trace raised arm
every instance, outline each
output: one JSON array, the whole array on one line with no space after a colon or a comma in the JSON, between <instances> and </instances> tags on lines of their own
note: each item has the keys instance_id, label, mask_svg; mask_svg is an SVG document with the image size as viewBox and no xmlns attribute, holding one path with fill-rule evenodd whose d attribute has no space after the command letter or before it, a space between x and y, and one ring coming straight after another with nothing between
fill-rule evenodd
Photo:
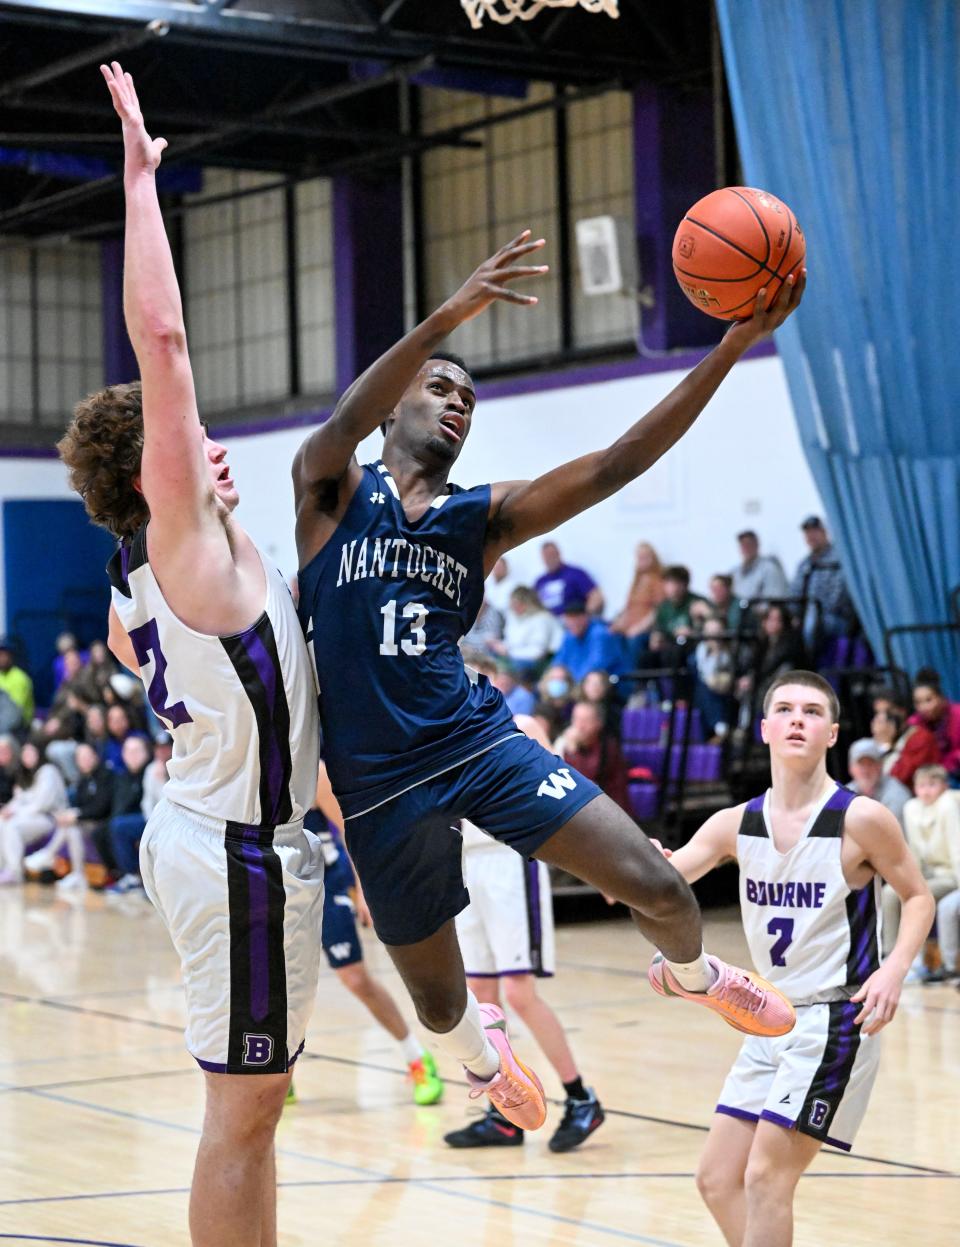
<instances>
[{"instance_id":1,"label":"raised arm","mask_svg":"<svg viewBox=\"0 0 960 1247\"><path fill-rule=\"evenodd\" d=\"M743 814L743 805L722 810L711 816L683 847L672 852L665 851L671 862L688 883L694 882L722 863L736 858L736 836Z\"/></svg>"},{"instance_id":2,"label":"raised arm","mask_svg":"<svg viewBox=\"0 0 960 1247\"><path fill-rule=\"evenodd\" d=\"M116 62L100 68L121 121L124 145L124 185L126 204L124 269L124 307L127 329L140 368L144 429L141 483L153 520L152 537L159 526L174 535L196 525L209 512L212 516L214 495L198 414L177 279L157 195L155 176L167 140L153 139L148 135L131 75Z\"/></svg>"},{"instance_id":3,"label":"raised arm","mask_svg":"<svg viewBox=\"0 0 960 1247\"><path fill-rule=\"evenodd\" d=\"M740 356L779 327L800 303L805 285L805 272L796 282L790 275L768 312L763 310L766 291L759 292L753 317L732 326L717 347L656 406L610 446L567 463L530 482L503 482L493 488L486 560L490 567L506 551L550 530L612 495L648 470L689 430Z\"/></svg>"},{"instance_id":4,"label":"raised arm","mask_svg":"<svg viewBox=\"0 0 960 1247\"><path fill-rule=\"evenodd\" d=\"M455 328L476 316L497 300L528 306L537 304L537 297L518 293L504 283L518 279L538 276L548 271L548 265L530 266L517 263L546 244L544 239L530 241L530 230L524 231L483 263L454 295L369 367L344 393L330 418L307 437L294 458L293 475L299 528L304 516L300 515L304 502L313 503L311 509L333 514L345 497L349 498L356 486L358 469L354 455L358 445L389 417L425 362Z\"/></svg>"}]
</instances>

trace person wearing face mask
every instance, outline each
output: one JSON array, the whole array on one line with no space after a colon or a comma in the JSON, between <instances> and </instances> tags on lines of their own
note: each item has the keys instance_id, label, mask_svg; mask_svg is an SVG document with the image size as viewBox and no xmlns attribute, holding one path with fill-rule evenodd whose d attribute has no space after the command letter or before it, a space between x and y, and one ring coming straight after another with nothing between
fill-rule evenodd
<instances>
[{"instance_id":1,"label":"person wearing face mask","mask_svg":"<svg viewBox=\"0 0 960 1247\"><path fill-rule=\"evenodd\" d=\"M566 667L554 662L546 669L537 686L538 699L533 714L552 741L568 724L573 703L574 680L571 673Z\"/></svg>"}]
</instances>

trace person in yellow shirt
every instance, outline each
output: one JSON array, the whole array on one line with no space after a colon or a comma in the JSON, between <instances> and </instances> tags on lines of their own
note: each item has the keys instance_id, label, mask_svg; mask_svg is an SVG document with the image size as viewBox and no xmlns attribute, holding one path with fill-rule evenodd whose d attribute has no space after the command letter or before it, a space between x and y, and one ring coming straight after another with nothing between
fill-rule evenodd
<instances>
[{"instance_id":1,"label":"person in yellow shirt","mask_svg":"<svg viewBox=\"0 0 960 1247\"><path fill-rule=\"evenodd\" d=\"M6 693L22 712L24 727L29 728L34 714L34 696L32 679L24 670L15 664L13 651L7 640L0 640L0 690Z\"/></svg>"}]
</instances>

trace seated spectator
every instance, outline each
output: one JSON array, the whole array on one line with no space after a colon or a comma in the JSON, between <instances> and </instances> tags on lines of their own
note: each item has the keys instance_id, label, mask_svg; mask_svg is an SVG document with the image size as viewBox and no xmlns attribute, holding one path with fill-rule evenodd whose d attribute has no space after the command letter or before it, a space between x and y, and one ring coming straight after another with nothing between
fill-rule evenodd
<instances>
[{"instance_id":1,"label":"seated spectator","mask_svg":"<svg viewBox=\"0 0 960 1247\"><path fill-rule=\"evenodd\" d=\"M732 576L719 573L710 578L708 589L709 600L707 607L709 613L706 617L717 617L721 622L724 630L734 632L739 628L741 616L741 606L739 600L734 596L732 588Z\"/></svg>"},{"instance_id":2,"label":"seated spectator","mask_svg":"<svg viewBox=\"0 0 960 1247\"><path fill-rule=\"evenodd\" d=\"M153 758L143 775L143 795L141 803L141 811L145 820L149 819L162 796L164 788L169 778L169 763L172 757L173 741L169 733L163 732L153 741Z\"/></svg>"},{"instance_id":3,"label":"seated spectator","mask_svg":"<svg viewBox=\"0 0 960 1247\"><path fill-rule=\"evenodd\" d=\"M490 678L493 685L501 692L512 715L525 714L533 714L536 703L536 697L532 691L519 682L516 671L508 661L498 660L494 673Z\"/></svg>"},{"instance_id":4,"label":"seated spectator","mask_svg":"<svg viewBox=\"0 0 960 1247\"><path fill-rule=\"evenodd\" d=\"M0 807L4 806L12 799L14 792L15 779L18 771L20 759L20 746L15 737L9 734L0 735Z\"/></svg>"},{"instance_id":5,"label":"seated spectator","mask_svg":"<svg viewBox=\"0 0 960 1247\"><path fill-rule=\"evenodd\" d=\"M903 813L907 840L934 898L939 901L960 887L960 803L955 793L949 790L947 773L944 767L937 765L920 767L915 776L914 787L916 796L907 802ZM900 917L900 900L890 884L884 884L882 891L882 934L884 957L892 950L898 934ZM915 977L923 977L922 965L914 964Z\"/></svg>"},{"instance_id":6,"label":"seated spectator","mask_svg":"<svg viewBox=\"0 0 960 1247\"><path fill-rule=\"evenodd\" d=\"M44 738L51 741L70 741L80 737L82 730L83 718L90 703L87 699L89 695L82 659L78 650L70 649L62 654L64 678L57 689L47 717L43 725Z\"/></svg>"},{"instance_id":7,"label":"seated spectator","mask_svg":"<svg viewBox=\"0 0 960 1247\"><path fill-rule=\"evenodd\" d=\"M852 779L846 786L855 793L869 797L881 803L895 816L902 827L904 826L904 808L911 795L910 790L897 779L883 771L883 752L872 738L863 738L851 744L848 754L848 767Z\"/></svg>"},{"instance_id":8,"label":"seated spectator","mask_svg":"<svg viewBox=\"0 0 960 1247\"><path fill-rule=\"evenodd\" d=\"M511 593L503 640L491 644L490 648L499 655L507 657L515 670L523 677L535 678L542 670L546 662L562 642L562 628L553 615L544 608L536 592L528 587L519 586Z\"/></svg>"},{"instance_id":9,"label":"seated spectator","mask_svg":"<svg viewBox=\"0 0 960 1247\"><path fill-rule=\"evenodd\" d=\"M106 719L106 707L102 705L91 705L86 712L83 733L83 740L94 748L103 759L107 744L110 739Z\"/></svg>"},{"instance_id":10,"label":"seated spectator","mask_svg":"<svg viewBox=\"0 0 960 1247\"><path fill-rule=\"evenodd\" d=\"M25 671L15 664L13 649L7 640L0 640L0 689L14 704L20 712L22 729L29 730L35 711L32 679Z\"/></svg>"},{"instance_id":11,"label":"seated spectator","mask_svg":"<svg viewBox=\"0 0 960 1247\"><path fill-rule=\"evenodd\" d=\"M937 760L954 779L960 779L960 703L952 703L944 696L935 673L931 672L918 676L913 689L913 700L916 713L909 720L911 725L924 727L934 735L939 755Z\"/></svg>"},{"instance_id":12,"label":"seated spectator","mask_svg":"<svg viewBox=\"0 0 960 1247\"><path fill-rule=\"evenodd\" d=\"M610 625L611 631L629 638L633 638L650 632L654 625L656 610L664 596L661 563L653 546L646 542L641 542L636 548L634 574L625 605Z\"/></svg>"},{"instance_id":13,"label":"seated spectator","mask_svg":"<svg viewBox=\"0 0 960 1247\"><path fill-rule=\"evenodd\" d=\"M109 707L106 716L107 737L103 747L103 760L115 770L119 771L123 769L122 751L124 742L133 730L130 714L123 704L114 704Z\"/></svg>"},{"instance_id":14,"label":"seated spectator","mask_svg":"<svg viewBox=\"0 0 960 1247\"><path fill-rule=\"evenodd\" d=\"M600 669L615 675L626 671L627 665L621 638L613 635L603 621L588 614L584 601L570 600L563 613L564 636L554 660L569 669L578 683L591 669Z\"/></svg>"},{"instance_id":15,"label":"seated spectator","mask_svg":"<svg viewBox=\"0 0 960 1247\"><path fill-rule=\"evenodd\" d=\"M768 687L777 675L802 666L803 648L801 637L793 625L791 617L781 605L774 603L766 610L761 623L760 644L752 663L752 671L742 676L738 682L738 692L742 699L742 712L745 707L749 716L750 694L754 706L761 705ZM741 726L746 725L741 716Z\"/></svg>"},{"instance_id":16,"label":"seated spectator","mask_svg":"<svg viewBox=\"0 0 960 1247\"><path fill-rule=\"evenodd\" d=\"M485 598L495 610L505 617L508 610L510 595L518 583L511 571L506 558L502 557L497 560L485 584Z\"/></svg>"},{"instance_id":17,"label":"seated spectator","mask_svg":"<svg viewBox=\"0 0 960 1247\"><path fill-rule=\"evenodd\" d=\"M633 817L628 794L628 767L618 742L612 734L604 731L602 712L595 703L581 701L574 704L570 724L555 745L563 760L601 788L628 814Z\"/></svg>"},{"instance_id":18,"label":"seated spectator","mask_svg":"<svg viewBox=\"0 0 960 1247\"><path fill-rule=\"evenodd\" d=\"M90 646L88 659L84 671L85 682L87 694L85 698L88 704L102 704L106 696L106 690L110 687L111 679L118 671L117 664L103 640L95 640Z\"/></svg>"},{"instance_id":19,"label":"seated spectator","mask_svg":"<svg viewBox=\"0 0 960 1247\"><path fill-rule=\"evenodd\" d=\"M741 560L731 573L733 596L741 601L757 600L757 609L765 610L763 600L788 597L787 577L777 557L761 555L759 539L754 530L745 530L737 535Z\"/></svg>"},{"instance_id":20,"label":"seated spectator","mask_svg":"<svg viewBox=\"0 0 960 1247\"><path fill-rule=\"evenodd\" d=\"M122 745L122 767L115 772L110 818L105 831L94 835L95 842L105 862L119 873L119 880L106 890L116 894L142 893L143 887L139 869L138 845L146 824L142 808L145 772L151 760L150 744L144 735L135 733L127 736Z\"/></svg>"},{"instance_id":21,"label":"seated spectator","mask_svg":"<svg viewBox=\"0 0 960 1247\"><path fill-rule=\"evenodd\" d=\"M610 673L602 669L593 669L587 673L581 682L578 700L598 706L603 721L604 731L613 734L619 741L621 737L623 703L612 681Z\"/></svg>"},{"instance_id":22,"label":"seated spectator","mask_svg":"<svg viewBox=\"0 0 960 1247\"><path fill-rule=\"evenodd\" d=\"M0 885L10 885L22 882L25 850L30 843L50 834L55 828L55 815L66 806L66 792L62 776L56 766L46 761L43 745L28 741L22 748L13 797L0 812Z\"/></svg>"},{"instance_id":23,"label":"seated spectator","mask_svg":"<svg viewBox=\"0 0 960 1247\"><path fill-rule=\"evenodd\" d=\"M111 811L113 791L114 773L104 764L95 748L82 741L75 746L75 766L78 778L68 791L69 807L56 814L57 830L52 840L27 861L34 868L52 868L57 856L65 845L71 862L71 871L58 881L57 888L64 891L86 890L87 884L84 868L86 857L84 835L105 823Z\"/></svg>"},{"instance_id":24,"label":"seated spectator","mask_svg":"<svg viewBox=\"0 0 960 1247\"><path fill-rule=\"evenodd\" d=\"M558 546L552 540L542 544L541 553L547 571L535 581L534 586L544 607L555 615L561 615L571 600L584 601L590 614L602 614L604 602L602 593L593 578L584 569L564 564Z\"/></svg>"},{"instance_id":25,"label":"seated spectator","mask_svg":"<svg viewBox=\"0 0 960 1247\"><path fill-rule=\"evenodd\" d=\"M64 655L71 650L78 651L79 647L76 637L70 632L63 632L56 637L56 644L57 655L53 661L54 683L54 689L58 688L65 677L65 666Z\"/></svg>"},{"instance_id":26,"label":"seated spectator","mask_svg":"<svg viewBox=\"0 0 960 1247\"><path fill-rule=\"evenodd\" d=\"M544 672L537 685L537 701L533 716L537 718L551 740L555 739L569 723L571 710L574 703L575 682L571 673L566 667L553 662Z\"/></svg>"},{"instance_id":27,"label":"seated spectator","mask_svg":"<svg viewBox=\"0 0 960 1247\"><path fill-rule=\"evenodd\" d=\"M657 608L655 615L655 629L673 637L692 634L696 629L692 609L698 603L704 603L704 599L690 591L690 574L688 569L681 565L673 565L666 568L663 573L664 599Z\"/></svg>"},{"instance_id":28,"label":"seated spectator","mask_svg":"<svg viewBox=\"0 0 960 1247\"><path fill-rule=\"evenodd\" d=\"M465 634L460 643L462 649L469 652L475 652L489 655L494 652L493 643L501 641L504 634L504 617L488 601L485 596L476 619L469 632Z\"/></svg>"},{"instance_id":29,"label":"seated spectator","mask_svg":"<svg viewBox=\"0 0 960 1247\"><path fill-rule=\"evenodd\" d=\"M878 689L873 698L873 716L871 722L871 737L883 752L883 772L893 776L909 789L912 785L915 772L920 766L938 764L940 755L935 736L927 728L907 721L907 710L895 689Z\"/></svg>"},{"instance_id":30,"label":"seated spectator","mask_svg":"<svg viewBox=\"0 0 960 1247\"><path fill-rule=\"evenodd\" d=\"M803 639L812 653L817 654L827 642L837 638L852 635L858 627L857 616L847 588L839 557L819 517L810 515L800 525L810 552L798 565L791 587L791 595L811 599L811 604L802 623ZM812 605L819 602L819 611Z\"/></svg>"},{"instance_id":31,"label":"seated spectator","mask_svg":"<svg viewBox=\"0 0 960 1247\"><path fill-rule=\"evenodd\" d=\"M705 728L713 743L717 743L724 738L736 720L736 703L733 693L735 670L734 655L730 643L719 638L726 630L723 619L716 616L707 620L703 627L703 638L697 645L691 660L695 675L693 703L698 710Z\"/></svg>"}]
</instances>

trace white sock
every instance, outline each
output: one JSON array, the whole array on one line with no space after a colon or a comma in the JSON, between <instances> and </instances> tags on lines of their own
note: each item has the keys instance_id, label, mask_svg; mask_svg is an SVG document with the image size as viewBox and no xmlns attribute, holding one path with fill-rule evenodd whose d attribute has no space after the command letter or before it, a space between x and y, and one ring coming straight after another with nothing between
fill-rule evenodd
<instances>
[{"instance_id":1,"label":"white sock","mask_svg":"<svg viewBox=\"0 0 960 1247\"><path fill-rule=\"evenodd\" d=\"M404 1038L399 1041L405 1062L408 1065L416 1061L420 1060L423 1055L423 1049L421 1044L411 1031Z\"/></svg>"},{"instance_id":2,"label":"white sock","mask_svg":"<svg viewBox=\"0 0 960 1247\"><path fill-rule=\"evenodd\" d=\"M702 948L699 957L690 963L678 963L665 958L665 963L671 973L685 990L693 992L706 992L716 979L717 973L707 960Z\"/></svg>"},{"instance_id":3,"label":"white sock","mask_svg":"<svg viewBox=\"0 0 960 1247\"><path fill-rule=\"evenodd\" d=\"M451 1031L444 1033L428 1032L433 1046L461 1064L480 1079L491 1079L500 1069L499 1054L485 1033L478 1003L474 994L467 990L467 1004L463 1017Z\"/></svg>"}]
</instances>

